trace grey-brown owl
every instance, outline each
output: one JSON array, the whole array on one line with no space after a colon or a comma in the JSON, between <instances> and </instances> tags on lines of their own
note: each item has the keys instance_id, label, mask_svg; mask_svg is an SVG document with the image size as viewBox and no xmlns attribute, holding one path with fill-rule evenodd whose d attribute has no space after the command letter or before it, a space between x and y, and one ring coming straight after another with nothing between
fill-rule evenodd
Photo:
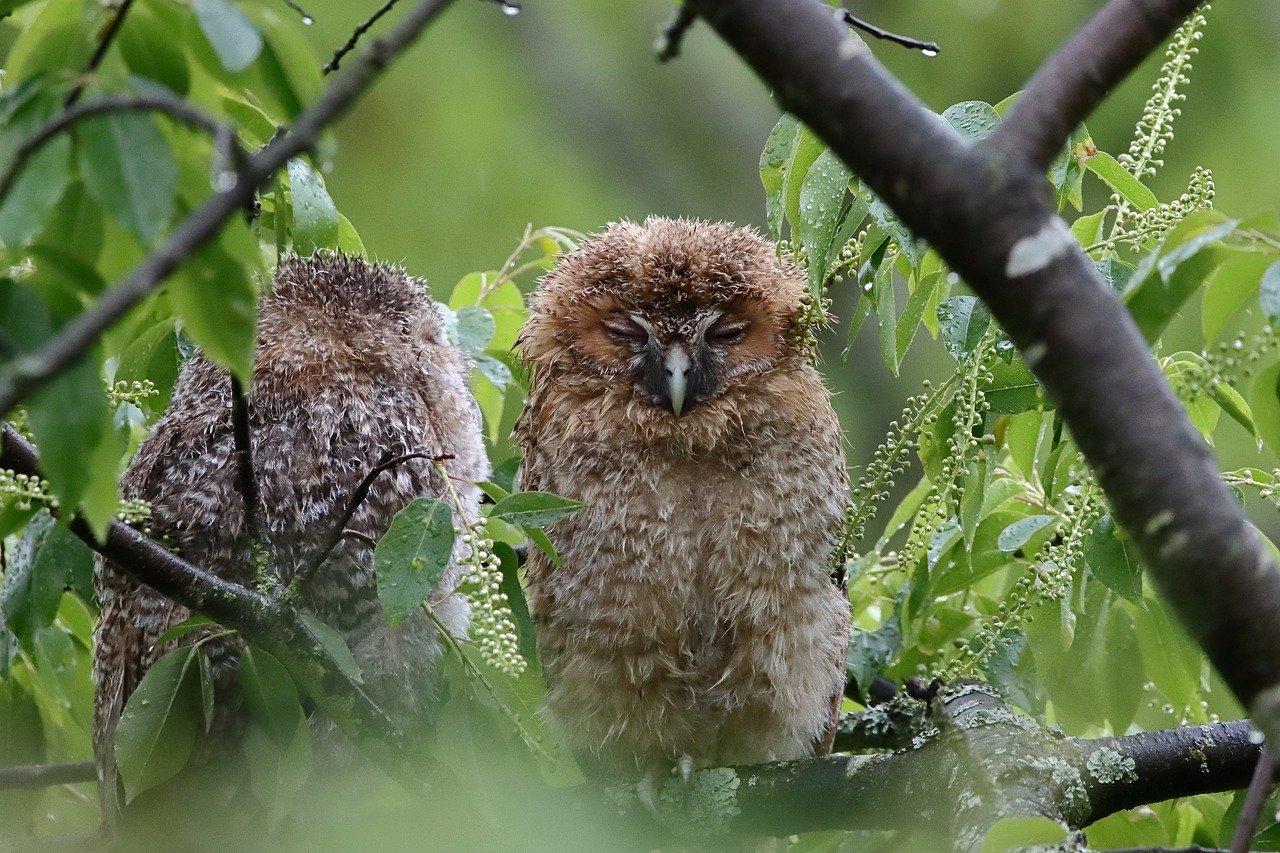
<instances>
[{"instance_id":1,"label":"grey-brown owl","mask_svg":"<svg viewBox=\"0 0 1280 853\"><path fill-rule=\"evenodd\" d=\"M480 493L471 484L488 476L479 411L467 385L468 366L461 352L447 340L440 315L420 282L397 269L339 255L282 261L270 292L261 299L249 413L269 569L284 585L315 556L360 482L385 453L453 454L449 466L469 514L475 513ZM150 529L190 562L250 587L259 582L251 563L233 453L230 380L226 372L197 352L184 365L169 408L131 462L123 481L124 495L151 503ZM393 714L414 714L433 695L438 639L428 618L420 613L389 629L380 613L370 547L357 539L344 539L300 595L300 605L343 633L362 668L371 696ZM111 564L99 564L95 582L101 606L94 661L96 692L94 741L106 817L115 816L117 787L112 737L123 706L149 667L174 644L155 646L161 634L190 615L184 608L134 582ZM444 485L428 460L412 460L380 475L347 528L376 539L384 533L393 515L416 496L443 496ZM220 725L235 727L234 649L209 645L216 667ZM443 622L460 636L467 628L467 603L455 594L434 608ZM439 583L445 591L458 585L456 564Z\"/></svg>"},{"instance_id":2,"label":"grey-brown owl","mask_svg":"<svg viewBox=\"0 0 1280 853\"><path fill-rule=\"evenodd\" d=\"M753 231L721 224L652 217L643 224L616 223L566 257L540 284L519 343L535 377L517 432L523 451L522 488L552 491L587 503L587 508L555 524L550 533L564 565L534 553L528 565L529 598L549 690L549 707L571 741L615 773L646 774L693 766L789 759L829 750L841 694L851 609L828 564L847 495L842 439L826 388L793 336L805 286L802 274Z\"/></svg>"}]
</instances>

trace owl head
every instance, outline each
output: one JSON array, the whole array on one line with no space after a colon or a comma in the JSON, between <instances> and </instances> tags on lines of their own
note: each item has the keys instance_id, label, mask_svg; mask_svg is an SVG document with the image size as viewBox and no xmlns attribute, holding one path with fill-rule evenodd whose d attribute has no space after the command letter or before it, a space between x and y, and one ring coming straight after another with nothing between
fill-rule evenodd
<instances>
[{"instance_id":1,"label":"owl head","mask_svg":"<svg viewBox=\"0 0 1280 853\"><path fill-rule=\"evenodd\" d=\"M521 350L534 371L553 376L549 381L572 386L577 395L608 394L625 400L634 417L671 422L705 417L724 400L780 368L805 360L792 335L805 291L803 276L794 266L778 258L772 245L751 229L693 220L651 217L642 224L626 221L613 224L567 256L545 278L532 300L530 318L521 336Z\"/></svg>"}]
</instances>

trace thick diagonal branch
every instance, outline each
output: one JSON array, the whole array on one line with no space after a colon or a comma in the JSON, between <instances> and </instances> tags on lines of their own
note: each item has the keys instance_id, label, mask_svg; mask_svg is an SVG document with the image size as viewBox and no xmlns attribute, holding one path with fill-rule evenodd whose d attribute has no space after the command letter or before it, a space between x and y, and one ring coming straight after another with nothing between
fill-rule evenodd
<instances>
[{"instance_id":1,"label":"thick diagonal branch","mask_svg":"<svg viewBox=\"0 0 1280 853\"><path fill-rule=\"evenodd\" d=\"M986 302L1050 394L1103 487L1118 518L1135 539L1157 585L1226 680L1264 728L1280 739L1280 572L1217 475L1216 463L1172 392L1119 298L1101 281L1093 265L1050 206L1042 169L989 147L972 148L885 71L828 7L806 0L690 0L701 16L772 86L783 106L807 123L919 236L924 237ZM1132 4L1135 0L1112 0L1104 14Z\"/></svg>"},{"instance_id":2,"label":"thick diagonal branch","mask_svg":"<svg viewBox=\"0 0 1280 853\"><path fill-rule=\"evenodd\" d=\"M214 194L180 224L166 242L141 262L129 275L105 293L93 306L70 320L55 337L37 351L14 362L0 382L0 417L31 392L81 359L101 334L154 290L169 275L220 232L224 223L253 200L254 193L294 156L312 149L323 130L344 114L358 98L377 79L394 58L414 42L424 29L453 0L421 0L390 32L374 41L344 72L337 74L316 102L303 111L292 127L247 159L232 185Z\"/></svg>"},{"instance_id":3,"label":"thick diagonal branch","mask_svg":"<svg viewBox=\"0 0 1280 853\"><path fill-rule=\"evenodd\" d=\"M1068 136L1102 101L1121 82L1201 4L1204 0L1121 0L1109 3L1037 70L994 135L991 144L1006 153L1040 168L1048 168L1060 151Z\"/></svg>"}]
</instances>

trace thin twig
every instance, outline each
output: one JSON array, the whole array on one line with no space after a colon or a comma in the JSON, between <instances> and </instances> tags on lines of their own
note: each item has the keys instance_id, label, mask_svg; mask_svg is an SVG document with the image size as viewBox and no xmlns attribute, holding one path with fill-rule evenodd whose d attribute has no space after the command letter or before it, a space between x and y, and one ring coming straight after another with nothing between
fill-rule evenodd
<instances>
[{"instance_id":1,"label":"thin twig","mask_svg":"<svg viewBox=\"0 0 1280 853\"><path fill-rule=\"evenodd\" d=\"M70 109L78 101L90 79L100 66L121 28L125 18L133 3L133 0L118 0L114 16L109 20L94 52L77 82L65 98L63 105L64 110Z\"/></svg>"},{"instance_id":2,"label":"thin twig","mask_svg":"<svg viewBox=\"0 0 1280 853\"><path fill-rule=\"evenodd\" d=\"M96 771L93 762L80 762L82 763L56 764L17 765L0 767L0 789L9 788L36 788L96 780Z\"/></svg>"},{"instance_id":3,"label":"thin twig","mask_svg":"<svg viewBox=\"0 0 1280 853\"><path fill-rule=\"evenodd\" d=\"M237 180L212 195L174 230L171 236L92 306L66 323L58 334L37 351L14 363L0 382L0 416L27 395L79 361L105 331L151 293L156 287L196 252L218 236L225 222L252 201L255 192L292 158L313 148L322 131L343 115L399 54L406 50L453 0L422 0L389 33L377 39L345 72L335 78L317 100L301 113L290 130L247 158Z\"/></svg>"},{"instance_id":4,"label":"thin twig","mask_svg":"<svg viewBox=\"0 0 1280 853\"><path fill-rule=\"evenodd\" d=\"M338 69L343 58L354 49L362 36L382 17L387 14L400 0L386 0L382 6L355 28L348 40L336 50L331 59L323 66L322 71L326 75Z\"/></svg>"},{"instance_id":5,"label":"thin twig","mask_svg":"<svg viewBox=\"0 0 1280 853\"><path fill-rule=\"evenodd\" d=\"M344 529L341 537L354 539L362 542L372 548L377 547L377 540L368 535L352 529Z\"/></svg>"},{"instance_id":6,"label":"thin twig","mask_svg":"<svg viewBox=\"0 0 1280 853\"><path fill-rule=\"evenodd\" d=\"M1230 849L1234 853L1247 853L1258 824L1261 813L1273 784L1276 767L1275 758L1269 746L1264 744L1259 754L1255 769L1246 794L1246 798L1240 813Z\"/></svg>"},{"instance_id":7,"label":"thin twig","mask_svg":"<svg viewBox=\"0 0 1280 853\"><path fill-rule=\"evenodd\" d=\"M151 93L144 95L106 95L88 102L73 104L56 115L18 146L6 169L0 176L0 204L4 201L21 171L32 156L47 143L79 122L91 117L122 112L160 112L175 120L216 137L223 133L225 126L198 108L178 98L160 93Z\"/></svg>"},{"instance_id":8,"label":"thin twig","mask_svg":"<svg viewBox=\"0 0 1280 853\"><path fill-rule=\"evenodd\" d=\"M307 10L294 0L282 0L283 3L300 16L303 23L308 26L314 23L315 19Z\"/></svg>"},{"instance_id":9,"label":"thin twig","mask_svg":"<svg viewBox=\"0 0 1280 853\"><path fill-rule=\"evenodd\" d=\"M265 545L265 530L262 523L260 494L253 464L252 439L248 401L239 378L233 375L230 379L233 436L237 470L237 486L243 499L246 529L251 542L258 546Z\"/></svg>"},{"instance_id":10,"label":"thin twig","mask_svg":"<svg viewBox=\"0 0 1280 853\"><path fill-rule=\"evenodd\" d=\"M935 57L940 53L940 47L936 42L919 40L891 32L860 18L845 10L842 14L843 20L849 25L865 32L876 38L918 51L929 57Z\"/></svg>"},{"instance_id":11,"label":"thin twig","mask_svg":"<svg viewBox=\"0 0 1280 853\"><path fill-rule=\"evenodd\" d=\"M687 32L696 21L696 13L686 2L682 4L672 18L664 25L655 41L653 50L658 62L667 62L679 56L683 40Z\"/></svg>"},{"instance_id":12,"label":"thin twig","mask_svg":"<svg viewBox=\"0 0 1280 853\"><path fill-rule=\"evenodd\" d=\"M290 594L295 594L308 586L320 568L349 531L347 526L367 497L377 476L407 461L421 459L438 462L454 458L452 454L433 454L417 452L394 457L384 453L379 462L368 472L355 489L342 514L324 540L316 556L300 570L291 581L288 588Z\"/></svg>"}]
</instances>

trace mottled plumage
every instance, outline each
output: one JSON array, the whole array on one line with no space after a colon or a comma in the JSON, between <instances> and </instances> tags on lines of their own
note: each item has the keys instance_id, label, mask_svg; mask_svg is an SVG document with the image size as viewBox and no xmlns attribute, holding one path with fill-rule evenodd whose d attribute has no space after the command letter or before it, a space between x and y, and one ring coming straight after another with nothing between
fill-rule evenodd
<instances>
[{"instance_id":1,"label":"mottled plumage","mask_svg":"<svg viewBox=\"0 0 1280 853\"><path fill-rule=\"evenodd\" d=\"M550 529L564 566L533 552L528 565L528 591L548 686L550 710L570 740L616 774L652 773L692 759L696 765L798 758L829 749L842 688L849 623L849 603L829 572L829 560L847 496L841 433L824 386L793 334L805 286L802 275L753 231L721 224L652 218L642 224L616 223L568 256L541 283L519 343L535 377L517 435L523 449L522 488L552 491L588 504Z\"/></svg>"},{"instance_id":2,"label":"mottled plumage","mask_svg":"<svg viewBox=\"0 0 1280 853\"><path fill-rule=\"evenodd\" d=\"M284 260L259 307L257 347L249 411L269 566L285 584L312 559L361 480L385 453L453 453L450 471L466 481L484 480L488 473L478 409L468 389L465 357L446 338L441 318L421 283L397 269L337 255ZM125 496L151 502L150 530L190 561L221 576L251 586L258 583L247 546L242 499L236 487L229 378L225 371L197 352L185 363L169 408L131 462L123 482ZM381 618L370 546L345 538L302 593L299 605L343 632L363 670L371 695L394 713L415 713L432 695L438 640L428 618L418 613L391 630ZM96 686L95 751L107 815L114 807L117 781L111 739L123 705L153 662L174 645L154 646L161 633L189 616L186 610L130 579L111 564L99 564L96 583L101 609L94 664ZM379 476L348 528L375 538L384 533L393 515L416 496L442 496L445 488L428 460L413 460ZM216 663L220 726L235 726L234 648L207 646ZM467 603L456 594L435 607L440 619L460 634L466 630ZM478 504L478 490L468 485L459 490L471 513ZM443 590L457 586L456 565L440 583Z\"/></svg>"}]
</instances>

